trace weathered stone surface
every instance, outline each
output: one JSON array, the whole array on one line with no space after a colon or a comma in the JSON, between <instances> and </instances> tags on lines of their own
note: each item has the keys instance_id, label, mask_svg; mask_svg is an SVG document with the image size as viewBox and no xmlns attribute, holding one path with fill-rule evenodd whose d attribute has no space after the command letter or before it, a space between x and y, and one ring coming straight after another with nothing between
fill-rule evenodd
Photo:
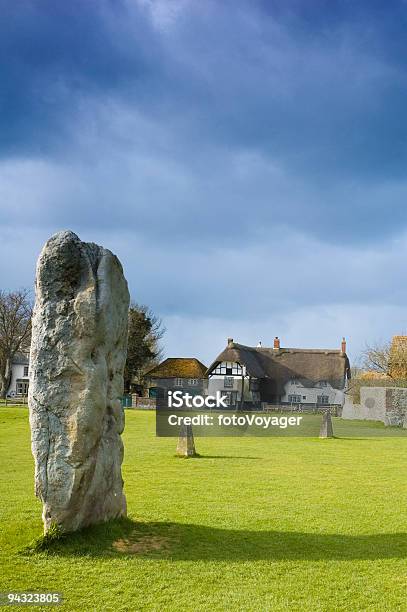
<instances>
[{"instance_id":1,"label":"weathered stone surface","mask_svg":"<svg viewBox=\"0 0 407 612\"><path fill-rule=\"evenodd\" d=\"M120 262L110 251L92 243L83 243L73 232L65 231L55 235L44 246L37 264L36 293L30 363L30 382L29 397L32 449L35 460L35 492L43 503L43 518L45 532L54 523L64 531L74 531L84 526L127 514L121 471L123 448L121 436L124 426L124 417L119 397L123 394L123 370L126 358L129 293Z\"/></svg>"},{"instance_id":2,"label":"weathered stone surface","mask_svg":"<svg viewBox=\"0 0 407 612\"><path fill-rule=\"evenodd\" d=\"M329 411L323 414L322 422L320 430L320 434L319 437L322 438L329 438L333 437L333 428L331 415Z\"/></svg>"},{"instance_id":3,"label":"weathered stone surface","mask_svg":"<svg viewBox=\"0 0 407 612\"><path fill-rule=\"evenodd\" d=\"M193 457L197 455L195 449L194 438L192 429L192 425L182 425L180 429L180 433L177 446L176 454L181 457Z\"/></svg>"}]
</instances>

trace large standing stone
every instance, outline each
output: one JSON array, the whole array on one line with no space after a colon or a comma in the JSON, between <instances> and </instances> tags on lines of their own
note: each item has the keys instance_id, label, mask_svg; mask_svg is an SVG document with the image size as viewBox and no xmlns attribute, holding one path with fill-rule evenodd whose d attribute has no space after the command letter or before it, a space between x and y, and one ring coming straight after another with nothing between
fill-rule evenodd
<instances>
[{"instance_id":1,"label":"large standing stone","mask_svg":"<svg viewBox=\"0 0 407 612\"><path fill-rule=\"evenodd\" d=\"M43 517L45 533L54 523L64 531L73 531L90 524L125 515L126 507L121 470L123 447L121 436L124 426L124 417L119 397L123 394L123 371L126 357L129 296L127 285L120 262L109 250L92 243L83 243L73 232L65 231L54 235L44 246L37 264L36 292L30 362L31 375L29 392L30 422L32 434L32 449L35 460L35 492L43 503Z\"/></svg>"}]
</instances>

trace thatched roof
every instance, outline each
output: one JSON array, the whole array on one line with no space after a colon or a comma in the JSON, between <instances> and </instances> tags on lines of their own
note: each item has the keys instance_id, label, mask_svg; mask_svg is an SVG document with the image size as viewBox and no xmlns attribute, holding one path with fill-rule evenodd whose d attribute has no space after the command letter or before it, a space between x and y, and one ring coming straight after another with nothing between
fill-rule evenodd
<instances>
[{"instance_id":1,"label":"thatched roof","mask_svg":"<svg viewBox=\"0 0 407 612\"><path fill-rule=\"evenodd\" d=\"M27 354L20 353L16 353L14 356L13 361L12 360L13 365L29 365L29 359Z\"/></svg>"},{"instance_id":2,"label":"thatched roof","mask_svg":"<svg viewBox=\"0 0 407 612\"><path fill-rule=\"evenodd\" d=\"M197 359L195 358L167 358L157 366L155 366L146 373L146 376L150 378L206 378L206 366Z\"/></svg>"},{"instance_id":3,"label":"thatched roof","mask_svg":"<svg viewBox=\"0 0 407 612\"><path fill-rule=\"evenodd\" d=\"M339 350L280 348L251 347L231 342L218 356L208 369L208 375L221 362L237 362L246 367L247 374L255 378L264 379L264 384L270 393L282 394L285 384L292 379L296 379L308 388L321 381L328 381L333 388L342 389L346 378L350 378L350 364L346 354Z\"/></svg>"}]
</instances>

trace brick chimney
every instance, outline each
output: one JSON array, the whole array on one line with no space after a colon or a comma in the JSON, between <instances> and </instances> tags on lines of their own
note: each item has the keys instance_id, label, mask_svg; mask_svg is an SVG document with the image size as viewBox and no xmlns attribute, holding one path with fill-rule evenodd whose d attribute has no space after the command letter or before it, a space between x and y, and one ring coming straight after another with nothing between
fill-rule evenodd
<instances>
[{"instance_id":1,"label":"brick chimney","mask_svg":"<svg viewBox=\"0 0 407 612\"><path fill-rule=\"evenodd\" d=\"M346 352L346 341L345 337L342 338L341 347L341 351L344 355Z\"/></svg>"},{"instance_id":2,"label":"brick chimney","mask_svg":"<svg viewBox=\"0 0 407 612\"><path fill-rule=\"evenodd\" d=\"M274 341L273 348L276 350L280 349L280 339L277 337L275 337Z\"/></svg>"},{"instance_id":3,"label":"brick chimney","mask_svg":"<svg viewBox=\"0 0 407 612\"><path fill-rule=\"evenodd\" d=\"M230 338L230 336L227 340L228 347L229 346L233 344L233 338Z\"/></svg>"}]
</instances>

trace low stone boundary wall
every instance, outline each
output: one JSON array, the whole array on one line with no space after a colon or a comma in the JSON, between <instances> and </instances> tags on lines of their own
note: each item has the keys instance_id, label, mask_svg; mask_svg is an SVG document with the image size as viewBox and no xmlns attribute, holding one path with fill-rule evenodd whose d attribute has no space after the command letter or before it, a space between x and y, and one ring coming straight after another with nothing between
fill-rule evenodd
<instances>
[{"instance_id":1,"label":"low stone boundary wall","mask_svg":"<svg viewBox=\"0 0 407 612\"><path fill-rule=\"evenodd\" d=\"M329 411L332 416L342 416L342 406L334 405L311 405L303 404L299 405L281 404L276 404L262 403L262 411L267 412L283 412L292 413L315 414L323 414Z\"/></svg>"},{"instance_id":2,"label":"low stone boundary wall","mask_svg":"<svg viewBox=\"0 0 407 612\"><path fill-rule=\"evenodd\" d=\"M135 409L148 410L155 410L156 408L156 399L154 398L150 398L140 397L136 395L132 395L132 404L131 408Z\"/></svg>"},{"instance_id":3,"label":"low stone boundary wall","mask_svg":"<svg viewBox=\"0 0 407 612\"><path fill-rule=\"evenodd\" d=\"M360 404L354 404L351 398L346 396L342 414L342 418L346 419L365 420L373 420L380 421L387 425L407 427L407 388L399 387L361 387L360 392L360 396L361 400Z\"/></svg>"}]
</instances>

